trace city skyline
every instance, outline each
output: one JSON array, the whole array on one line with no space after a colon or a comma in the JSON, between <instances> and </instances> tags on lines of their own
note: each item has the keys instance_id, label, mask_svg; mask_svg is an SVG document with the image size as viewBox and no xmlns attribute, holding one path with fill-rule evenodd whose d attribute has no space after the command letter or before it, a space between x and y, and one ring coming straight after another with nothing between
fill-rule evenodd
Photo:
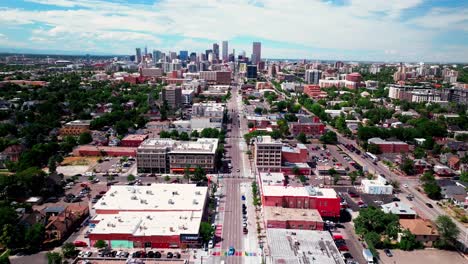
<instances>
[{"instance_id":1,"label":"city skyline","mask_svg":"<svg viewBox=\"0 0 468 264\"><path fill-rule=\"evenodd\" d=\"M188 50L201 53L216 43L221 46L223 40L229 41L229 50L244 51L250 56L253 42L262 42L262 58L380 61L468 62L467 31L468 25L465 18L468 11L468 4L457 1L425 1L421 0L401 1L303 1L291 1L291 5L282 5L269 0L239 2L225 1L208 2L201 5L196 1L140 1L133 3L99 0L74 1L70 0L34 0L16 1L8 0L0 5L0 51L20 51L25 50L74 52L115 55L133 54L135 47L162 50ZM190 9L188 15L182 17L177 14ZM243 13L251 13L254 18L246 18ZM243 12L230 12L235 9Z\"/></svg>"}]
</instances>

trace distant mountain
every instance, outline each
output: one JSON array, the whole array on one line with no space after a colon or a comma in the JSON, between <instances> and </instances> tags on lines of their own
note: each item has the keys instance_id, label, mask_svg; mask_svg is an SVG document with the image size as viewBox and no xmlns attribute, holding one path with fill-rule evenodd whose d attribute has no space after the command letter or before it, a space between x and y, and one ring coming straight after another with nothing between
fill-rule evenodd
<instances>
[{"instance_id":1,"label":"distant mountain","mask_svg":"<svg viewBox=\"0 0 468 264\"><path fill-rule=\"evenodd\" d=\"M16 48L0 47L0 53L24 54L30 54L51 55L68 55L83 56L87 54L93 55L104 56L127 56L125 55L119 55L101 52L81 51L75 51L53 50L44 50L36 49L20 48Z\"/></svg>"}]
</instances>

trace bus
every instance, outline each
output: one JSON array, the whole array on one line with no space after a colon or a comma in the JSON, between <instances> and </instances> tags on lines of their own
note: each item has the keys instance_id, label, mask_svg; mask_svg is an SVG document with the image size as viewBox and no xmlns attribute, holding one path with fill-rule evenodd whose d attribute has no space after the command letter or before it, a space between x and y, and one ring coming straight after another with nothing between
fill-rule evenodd
<instances>
[{"instance_id":1,"label":"bus","mask_svg":"<svg viewBox=\"0 0 468 264\"><path fill-rule=\"evenodd\" d=\"M373 154L369 152L366 152L366 156L370 158L372 158L370 159L374 162L377 162L378 161L378 157Z\"/></svg>"}]
</instances>

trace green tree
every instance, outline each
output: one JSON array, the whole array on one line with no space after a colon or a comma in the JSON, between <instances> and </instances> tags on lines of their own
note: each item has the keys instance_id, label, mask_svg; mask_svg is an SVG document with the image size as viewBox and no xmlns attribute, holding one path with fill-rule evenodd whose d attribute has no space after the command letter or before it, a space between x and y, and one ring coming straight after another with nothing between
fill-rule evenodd
<instances>
[{"instance_id":1,"label":"green tree","mask_svg":"<svg viewBox=\"0 0 468 264\"><path fill-rule=\"evenodd\" d=\"M200 224L200 228L199 233L201 238L204 243L206 243L210 240L211 240L214 234L214 229L209 222L201 222Z\"/></svg>"},{"instance_id":2,"label":"green tree","mask_svg":"<svg viewBox=\"0 0 468 264\"><path fill-rule=\"evenodd\" d=\"M300 175L300 171L299 167L295 166L292 168L292 173L297 176Z\"/></svg>"},{"instance_id":3,"label":"green tree","mask_svg":"<svg viewBox=\"0 0 468 264\"><path fill-rule=\"evenodd\" d=\"M49 264L62 264L62 257L60 253L56 252L48 252L46 255L48 263Z\"/></svg>"},{"instance_id":4,"label":"green tree","mask_svg":"<svg viewBox=\"0 0 468 264\"><path fill-rule=\"evenodd\" d=\"M167 120L168 117L169 107L167 100L163 100L163 103L160 109L160 115L162 121Z\"/></svg>"},{"instance_id":5,"label":"green tree","mask_svg":"<svg viewBox=\"0 0 468 264\"><path fill-rule=\"evenodd\" d=\"M413 175L417 172L416 171L414 167L414 161L406 157L404 157L402 163L400 165L400 169L408 175Z\"/></svg>"},{"instance_id":6,"label":"green tree","mask_svg":"<svg viewBox=\"0 0 468 264\"><path fill-rule=\"evenodd\" d=\"M164 131L164 130L159 133L160 138L170 138L171 136L170 132L166 131Z\"/></svg>"},{"instance_id":7,"label":"green tree","mask_svg":"<svg viewBox=\"0 0 468 264\"><path fill-rule=\"evenodd\" d=\"M416 147L413 153L413 154L416 159L420 159L426 156L426 153L424 149L420 147Z\"/></svg>"},{"instance_id":8,"label":"green tree","mask_svg":"<svg viewBox=\"0 0 468 264\"><path fill-rule=\"evenodd\" d=\"M431 181L423 184L423 188L428 197L434 200L439 200L441 197L441 189L439 185L438 185L436 181Z\"/></svg>"},{"instance_id":9,"label":"green tree","mask_svg":"<svg viewBox=\"0 0 468 264\"><path fill-rule=\"evenodd\" d=\"M81 145L88 144L92 142L93 140L92 136L90 132L84 132L79 135L78 142Z\"/></svg>"},{"instance_id":10,"label":"green tree","mask_svg":"<svg viewBox=\"0 0 468 264\"><path fill-rule=\"evenodd\" d=\"M327 131L325 134L320 137L320 141L325 144L336 144L338 142L336 133L332 131Z\"/></svg>"},{"instance_id":11,"label":"green tree","mask_svg":"<svg viewBox=\"0 0 468 264\"><path fill-rule=\"evenodd\" d=\"M135 181L136 177L132 174L129 174L127 177L127 181L130 182Z\"/></svg>"},{"instance_id":12,"label":"green tree","mask_svg":"<svg viewBox=\"0 0 468 264\"><path fill-rule=\"evenodd\" d=\"M169 182L171 178L169 178L171 177L167 175L164 177L164 181Z\"/></svg>"},{"instance_id":13,"label":"green tree","mask_svg":"<svg viewBox=\"0 0 468 264\"><path fill-rule=\"evenodd\" d=\"M382 153L379 146L375 144L368 144L367 147L368 152L372 153L373 154L380 154Z\"/></svg>"},{"instance_id":14,"label":"green tree","mask_svg":"<svg viewBox=\"0 0 468 264\"><path fill-rule=\"evenodd\" d=\"M105 241L101 240L97 240L94 245L94 247L98 248L99 249L107 247L107 243Z\"/></svg>"},{"instance_id":15,"label":"green tree","mask_svg":"<svg viewBox=\"0 0 468 264\"><path fill-rule=\"evenodd\" d=\"M190 184L190 166L187 165L184 169L184 176L183 176L185 180L186 178L188 184L189 182Z\"/></svg>"},{"instance_id":16,"label":"green tree","mask_svg":"<svg viewBox=\"0 0 468 264\"><path fill-rule=\"evenodd\" d=\"M192 176L192 181L196 182L205 181L207 180L206 174L204 169L202 167L198 166L197 166L194 171L193 178Z\"/></svg>"},{"instance_id":17,"label":"green tree","mask_svg":"<svg viewBox=\"0 0 468 264\"><path fill-rule=\"evenodd\" d=\"M254 128L255 124L254 126L254 123L250 122L249 121L248 126L249 129Z\"/></svg>"},{"instance_id":18,"label":"green tree","mask_svg":"<svg viewBox=\"0 0 468 264\"><path fill-rule=\"evenodd\" d=\"M359 216L354 219L355 229L357 234L361 235L365 235L369 232L374 232L378 234L385 235L392 238L396 238L398 234L399 220L398 216L393 214L386 214L381 210L374 207L370 207L365 209L360 210Z\"/></svg>"},{"instance_id":19,"label":"green tree","mask_svg":"<svg viewBox=\"0 0 468 264\"><path fill-rule=\"evenodd\" d=\"M302 143L305 144L308 142L307 137L302 131L297 137L297 140Z\"/></svg>"},{"instance_id":20,"label":"green tree","mask_svg":"<svg viewBox=\"0 0 468 264\"><path fill-rule=\"evenodd\" d=\"M44 238L45 232L45 230L44 225L40 224L34 224L34 225L27 229L25 233L25 237L26 247L29 251L34 252L38 251L39 250Z\"/></svg>"},{"instance_id":21,"label":"green tree","mask_svg":"<svg viewBox=\"0 0 468 264\"><path fill-rule=\"evenodd\" d=\"M197 130L192 130L194 131L191 131L190 137L193 138L198 138L199 136L199 134Z\"/></svg>"},{"instance_id":22,"label":"green tree","mask_svg":"<svg viewBox=\"0 0 468 264\"><path fill-rule=\"evenodd\" d=\"M57 165L56 158L57 157L53 156L49 158L48 163L49 173L53 173L56 172Z\"/></svg>"},{"instance_id":23,"label":"green tree","mask_svg":"<svg viewBox=\"0 0 468 264\"><path fill-rule=\"evenodd\" d=\"M5 253L1 255L0 258L0 264L9 264L11 263L9 259L9 255L6 253Z\"/></svg>"},{"instance_id":24,"label":"green tree","mask_svg":"<svg viewBox=\"0 0 468 264\"><path fill-rule=\"evenodd\" d=\"M62 253L65 258L71 258L75 257L77 252L76 248L73 243L69 242L67 243L65 243L62 247Z\"/></svg>"},{"instance_id":25,"label":"green tree","mask_svg":"<svg viewBox=\"0 0 468 264\"><path fill-rule=\"evenodd\" d=\"M256 107L254 110L254 111L256 114L261 115L263 110L264 109L260 107Z\"/></svg>"},{"instance_id":26,"label":"green tree","mask_svg":"<svg viewBox=\"0 0 468 264\"><path fill-rule=\"evenodd\" d=\"M348 175L350 179L352 185L354 185L357 179L358 175L357 171L352 171L352 172L348 174L350 175Z\"/></svg>"},{"instance_id":27,"label":"green tree","mask_svg":"<svg viewBox=\"0 0 468 264\"><path fill-rule=\"evenodd\" d=\"M468 172L464 172L462 173L461 173L460 177L460 181L467 182L468 182Z\"/></svg>"},{"instance_id":28,"label":"green tree","mask_svg":"<svg viewBox=\"0 0 468 264\"><path fill-rule=\"evenodd\" d=\"M410 251L416 249L421 249L424 247L421 242L420 242L416 240L416 236L412 234L409 230L404 230L402 233L402 235L399 244L399 248L406 251Z\"/></svg>"},{"instance_id":29,"label":"green tree","mask_svg":"<svg viewBox=\"0 0 468 264\"><path fill-rule=\"evenodd\" d=\"M341 176L339 174L336 174L332 175L333 180L333 184L336 185L337 185L337 183L341 180Z\"/></svg>"},{"instance_id":30,"label":"green tree","mask_svg":"<svg viewBox=\"0 0 468 264\"><path fill-rule=\"evenodd\" d=\"M435 222L440 236L438 242L437 240L436 246L440 248L451 248L454 246L460 231L456 225L449 216L445 215L442 215L438 216Z\"/></svg>"},{"instance_id":31,"label":"green tree","mask_svg":"<svg viewBox=\"0 0 468 264\"><path fill-rule=\"evenodd\" d=\"M184 132L180 133L179 139L183 141L187 141L191 139L190 138L187 132Z\"/></svg>"}]
</instances>

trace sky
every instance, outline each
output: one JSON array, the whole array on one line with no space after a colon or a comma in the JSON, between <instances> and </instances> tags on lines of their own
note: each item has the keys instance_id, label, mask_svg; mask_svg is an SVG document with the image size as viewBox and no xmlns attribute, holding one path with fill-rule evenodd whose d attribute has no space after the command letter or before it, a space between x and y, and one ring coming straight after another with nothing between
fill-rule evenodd
<instances>
[{"instance_id":1,"label":"sky","mask_svg":"<svg viewBox=\"0 0 468 264\"><path fill-rule=\"evenodd\" d=\"M463 0L248 0L46 0L0 0L0 50L26 50L75 52L79 54L134 54L136 47L161 50L166 52L184 50L200 52L211 48L213 43L229 40L229 50L236 49L236 53L244 50L249 57L252 52L252 41L262 42L262 58L376 61L468 62L468 1Z\"/></svg>"}]
</instances>

